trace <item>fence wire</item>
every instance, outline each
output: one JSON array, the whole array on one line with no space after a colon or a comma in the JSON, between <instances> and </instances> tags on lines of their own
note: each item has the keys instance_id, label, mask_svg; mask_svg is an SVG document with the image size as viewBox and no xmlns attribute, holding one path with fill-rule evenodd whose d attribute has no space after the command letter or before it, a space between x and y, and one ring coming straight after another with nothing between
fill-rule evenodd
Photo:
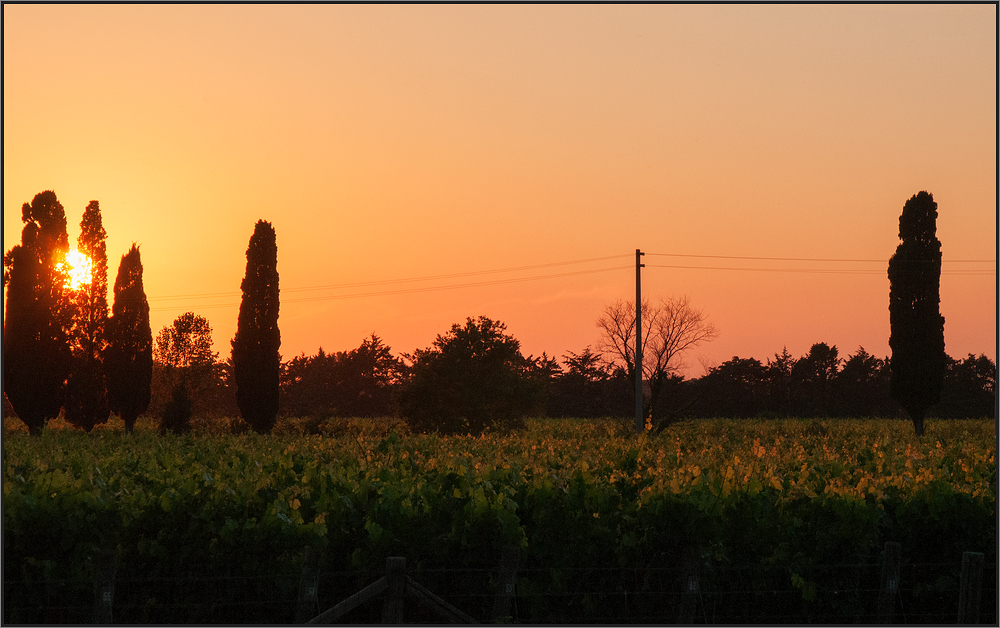
<instances>
[{"instance_id":1,"label":"fence wire","mask_svg":"<svg viewBox=\"0 0 1000 628\"><path fill-rule=\"evenodd\" d=\"M415 567L406 574L454 606L487 624L497 620L525 623L877 623L881 584L881 556L859 556L855 562L797 567L789 565L698 565L692 568L668 567L645 568L562 566L537 566L515 569L515 591L506 618L495 617L499 569L484 567ZM114 623L291 623L297 612L302 573L160 576L132 575L122 568L115 578L111 616ZM26 579L4 574L3 623L89 623L95 620L95 580L56 578ZM900 564L900 585L892 600L893 622L939 624L956 622L959 605L961 562ZM315 575L318 588L317 612L330 608L385 574L374 567L357 571L318 571ZM984 564L978 623L997 625L996 562ZM373 601L340 618L340 623L381 623L381 602ZM407 603L404 616L405 623L440 623L440 618L416 603ZM698 584L689 589L692 575Z\"/></svg>"}]
</instances>

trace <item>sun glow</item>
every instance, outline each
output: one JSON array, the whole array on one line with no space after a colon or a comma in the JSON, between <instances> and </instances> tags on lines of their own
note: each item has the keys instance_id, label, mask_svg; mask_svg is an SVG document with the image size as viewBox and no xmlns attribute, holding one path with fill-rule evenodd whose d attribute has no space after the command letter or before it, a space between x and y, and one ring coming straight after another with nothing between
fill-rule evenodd
<instances>
[{"instance_id":1,"label":"sun glow","mask_svg":"<svg viewBox=\"0 0 1000 628\"><path fill-rule=\"evenodd\" d=\"M68 276L67 285L71 290L78 290L85 285L90 284L92 277L92 260L86 255L72 248L66 255L64 264L59 265L66 270Z\"/></svg>"}]
</instances>

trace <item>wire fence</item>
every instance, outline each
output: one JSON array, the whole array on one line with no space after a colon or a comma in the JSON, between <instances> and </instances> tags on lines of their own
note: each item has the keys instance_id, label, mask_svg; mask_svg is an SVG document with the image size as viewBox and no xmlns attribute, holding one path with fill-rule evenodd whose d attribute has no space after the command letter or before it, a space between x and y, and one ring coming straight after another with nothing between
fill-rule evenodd
<instances>
[{"instance_id":1,"label":"wire fence","mask_svg":"<svg viewBox=\"0 0 1000 628\"><path fill-rule=\"evenodd\" d=\"M500 567L412 567L406 575L457 609L480 622L605 624L664 623L865 623L945 624L958 622L963 588L979 597L975 609L964 611L963 623L997 624L997 563L984 563L978 583L965 582L962 562L898 564L898 583L887 593L884 555L858 556L849 563L818 565L753 565L707 564L646 568L539 565L512 568L512 587L499 617L497 600L504 596ZM115 576L103 584L94 579L24 578L4 573L3 624L36 624L99 623L213 623L266 624L304 622L362 590L384 574L380 565L349 571L294 572L250 575L188 575L148 577L130 573L127 565L120 566ZM382 602L372 600L338 617L336 623L384 623ZM407 603L403 611L404 623L441 623L441 617L422 605ZM303 581L310 577L315 584L314 595L303 599Z\"/></svg>"}]
</instances>

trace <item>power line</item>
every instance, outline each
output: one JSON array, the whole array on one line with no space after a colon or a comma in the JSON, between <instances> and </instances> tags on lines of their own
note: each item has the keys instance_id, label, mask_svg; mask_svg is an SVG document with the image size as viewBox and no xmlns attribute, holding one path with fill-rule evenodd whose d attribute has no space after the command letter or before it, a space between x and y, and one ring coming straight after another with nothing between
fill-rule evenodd
<instances>
[{"instance_id":1,"label":"power line","mask_svg":"<svg viewBox=\"0 0 1000 628\"><path fill-rule=\"evenodd\" d=\"M557 262L493 269L370 281L283 288L282 294L383 286L541 269L626 258L632 255L614 255ZM298 303L419 293L515 283L573 276L626 269L632 266L611 267L501 279L419 287L320 295L283 299L281 303ZM816 268L769 268L656 264L647 264L648 267L677 269L828 274L885 275L886 269ZM647 253L653 256L709 259L855 263L876 263L885 264L887 260L834 258L808 258ZM226 292L202 293L149 297L148 301L184 301L194 299L234 298L241 294L237 291ZM152 307L150 311L165 311L181 309L206 309L239 307L237 302ZM995 276L995 269L971 269L941 270L942 275L957 276ZM995 260L964 260L942 260L959 263L995 263Z\"/></svg>"},{"instance_id":2,"label":"power line","mask_svg":"<svg viewBox=\"0 0 1000 628\"><path fill-rule=\"evenodd\" d=\"M602 268L524 277L503 279L436 286L428 286L416 288L406 288L369 292L326 295L285 299L281 299L281 303L292 303L311 302L366 297L383 296L447 290L474 287L506 284L598 273L631 268L631 266L618 266L616 267ZM239 303L220 303L195 306L173 307L160 307L150 308L151 311L160 311L190 308L195 309L237 307ZM387 284L392 282L386 281L377 283ZM227 293L226 296L233 296L234 293ZM370 285L367 283L355 285Z\"/></svg>"},{"instance_id":3,"label":"power line","mask_svg":"<svg viewBox=\"0 0 1000 628\"><path fill-rule=\"evenodd\" d=\"M418 288L408 288L375 292L338 295L326 295L314 297L307 297L287 300L287 302L305 302L335 299L402 294L436 291L463 288L505 284L572 276L625 269L632 266L619 266L615 267L585 270L527 277L502 279L440 286L430 286Z\"/></svg>"},{"instance_id":4,"label":"power line","mask_svg":"<svg viewBox=\"0 0 1000 628\"><path fill-rule=\"evenodd\" d=\"M744 267L700 266L672 265L646 264L647 267L660 268L711 270L775 272L783 272L825 274L852 274L875 275L885 275L887 271L883 269L833 269L811 268L766 268ZM986 276L995 275L996 270L957 270L953 271L943 270L942 275Z\"/></svg>"},{"instance_id":5,"label":"power line","mask_svg":"<svg viewBox=\"0 0 1000 628\"><path fill-rule=\"evenodd\" d=\"M848 262L871 263L887 263L887 259L855 259L833 258L801 258L779 257L737 256L713 255L680 254L666 253L646 253L647 255L656 256L717 259L757 260L770 261L794 261L817 262ZM947 263L996 263L996 259L950 259L946 258L941 261Z\"/></svg>"},{"instance_id":6,"label":"power line","mask_svg":"<svg viewBox=\"0 0 1000 628\"><path fill-rule=\"evenodd\" d=\"M361 287L428 281L444 279L530 270L625 258L631 255L614 255L559 262L477 271L421 276L395 279L298 287L281 289L283 293L294 292L301 292L328 289L337 289ZM231 296L240 295L238 291L231 292L205 293L151 297L147 300L171 300L195 298L205 298Z\"/></svg>"}]
</instances>

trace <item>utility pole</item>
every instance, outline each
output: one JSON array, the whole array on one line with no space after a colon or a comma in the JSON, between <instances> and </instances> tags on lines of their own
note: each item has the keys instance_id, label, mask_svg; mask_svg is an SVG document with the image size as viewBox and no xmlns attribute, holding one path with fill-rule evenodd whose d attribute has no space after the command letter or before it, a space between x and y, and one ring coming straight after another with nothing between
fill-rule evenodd
<instances>
[{"instance_id":1,"label":"utility pole","mask_svg":"<svg viewBox=\"0 0 1000 628\"><path fill-rule=\"evenodd\" d=\"M641 277L640 270L644 265L640 260L643 254L637 247L636 252L636 298L635 302L636 308L635 324L636 328L634 360L635 370L635 420L636 430L639 435L644 431L645 425L643 413L643 400L642 369L643 359L641 339L641 303Z\"/></svg>"}]
</instances>

